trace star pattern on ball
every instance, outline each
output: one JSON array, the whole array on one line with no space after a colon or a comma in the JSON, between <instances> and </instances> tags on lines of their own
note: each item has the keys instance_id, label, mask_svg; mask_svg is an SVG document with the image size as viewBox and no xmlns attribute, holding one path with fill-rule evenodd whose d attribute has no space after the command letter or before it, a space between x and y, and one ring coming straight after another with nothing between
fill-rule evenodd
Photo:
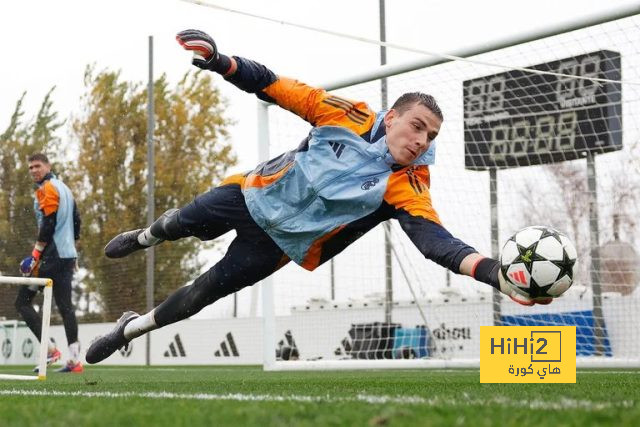
<instances>
[{"instance_id":1,"label":"star pattern on ball","mask_svg":"<svg viewBox=\"0 0 640 427\"><path fill-rule=\"evenodd\" d=\"M576 261L576 260L571 258L568 254L564 247L562 248L563 255L563 259L559 261L550 261L560 269L560 271L557 277L558 279L566 275L573 281L573 267Z\"/></svg>"},{"instance_id":2,"label":"star pattern on ball","mask_svg":"<svg viewBox=\"0 0 640 427\"><path fill-rule=\"evenodd\" d=\"M519 254L512 263L522 263L530 274L532 273L533 265L534 261L545 261L545 258L536 253L536 249L539 241L534 242L534 243L527 247L521 245L516 242L516 246ZM530 279L533 280L533 278Z\"/></svg>"},{"instance_id":3,"label":"star pattern on ball","mask_svg":"<svg viewBox=\"0 0 640 427\"><path fill-rule=\"evenodd\" d=\"M542 231L542 233L538 240L541 240L547 237L551 237L553 238L562 245L562 241L559 234L554 230L550 228L544 227L540 227L542 228L538 228Z\"/></svg>"}]
</instances>

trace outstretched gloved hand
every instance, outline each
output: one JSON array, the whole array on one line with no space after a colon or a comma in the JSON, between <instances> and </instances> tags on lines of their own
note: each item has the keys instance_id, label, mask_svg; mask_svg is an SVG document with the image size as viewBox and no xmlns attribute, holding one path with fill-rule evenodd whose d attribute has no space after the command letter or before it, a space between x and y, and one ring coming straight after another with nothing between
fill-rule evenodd
<instances>
[{"instance_id":1,"label":"outstretched gloved hand","mask_svg":"<svg viewBox=\"0 0 640 427\"><path fill-rule=\"evenodd\" d=\"M498 279L500 286L500 291L504 294L508 296L514 301L522 305L531 306L538 304L544 304L542 305L550 304L554 299L550 297L544 297L532 298L520 290L514 285L504 278L502 271L498 268Z\"/></svg>"},{"instance_id":2,"label":"outstretched gloved hand","mask_svg":"<svg viewBox=\"0 0 640 427\"><path fill-rule=\"evenodd\" d=\"M212 37L202 31L193 29L189 29L180 32L176 35L176 39L184 49L193 53L192 64L202 69L209 70L224 74L228 71L231 65L230 58L224 55L219 54L217 47Z\"/></svg>"}]
</instances>

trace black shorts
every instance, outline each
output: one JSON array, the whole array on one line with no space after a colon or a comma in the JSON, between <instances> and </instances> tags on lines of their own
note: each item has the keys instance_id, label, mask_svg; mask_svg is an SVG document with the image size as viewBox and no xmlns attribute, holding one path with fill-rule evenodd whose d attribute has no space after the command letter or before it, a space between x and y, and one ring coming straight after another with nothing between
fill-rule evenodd
<instances>
[{"instance_id":1,"label":"black shorts","mask_svg":"<svg viewBox=\"0 0 640 427\"><path fill-rule=\"evenodd\" d=\"M194 236L202 240L212 240L235 228L239 237L257 242L274 241L255 223L248 210L240 186L235 183L214 188L198 196L189 204L181 208L178 215L178 222L185 236Z\"/></svg>"}]
</instances>

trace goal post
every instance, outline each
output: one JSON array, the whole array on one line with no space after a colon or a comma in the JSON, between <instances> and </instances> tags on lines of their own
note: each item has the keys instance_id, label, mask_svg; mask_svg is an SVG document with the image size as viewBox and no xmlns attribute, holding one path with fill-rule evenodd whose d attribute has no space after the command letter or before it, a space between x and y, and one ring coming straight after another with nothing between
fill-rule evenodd
<instances>
[{"instance_id":1,"label":"goal post","mask_svg":"<svg viewBox=\"0 0 640 427\"><path fill-rule=\"evenodd\" d=\"M43 287L42 325L38 363L38 375L26 375L0 374L0 379L15 380L46 380L47 359L52 299L52 292L53 280L45 278L13 277L9 276L0 276L0 285L22 285Z\"/></svg>"},{"instance_id":2,"label":"goal post","mask_svg":"<svg viewBox=\"0 0 640 427\"><path fill-rule=\"evenodd\" d=\"M329 263L310 273L291 263L261 284L264 322L264 369L269 370L412 368L467 368L479 366L479 326L484 325L576 325L578 367L640 367L640 334L635 326L640 322L639 258L620 259L620 254L636 253L640 236L633 220L640 205L640 81L640 50L633 41L640 37L639 11L625 8L585 22L525 35L511 40L462 51L450 56L429 57L401 65L386 65L350 78L320 86L348 99L368 102L373 110L379 110L380 79L386 78L390 101L405 92L420 90L435 95L446 117L437 142L437 160L431 171L431 196L447 230L484 254L493 254L518 228L539 223L565 229L578 247L580 270L569 292L549 306L522 307L500 296L494 301L491 288L462 276L454 275L422 257L394 220L390 228L393 257L393 298L390 322L386 317L384 229L377 226ZM286 112L259 101L258 115L260 159L265 160L295 147L309 131L308 124ZM486 157L498 162L487 168Z\"/></svg>"}]
</instances>

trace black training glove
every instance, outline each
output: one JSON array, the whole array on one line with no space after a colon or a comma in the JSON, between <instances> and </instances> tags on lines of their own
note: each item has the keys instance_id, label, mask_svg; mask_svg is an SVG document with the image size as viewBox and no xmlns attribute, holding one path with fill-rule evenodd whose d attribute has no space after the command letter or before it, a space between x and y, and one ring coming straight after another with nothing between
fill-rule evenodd
<instances>
[{"instance_id":1,"label":"black training glove","mask_svg":"<svg viewBox=\"0 0 640 427\"><path fill-rule=\"evenodd\" d=\"M489 284L512 299L516 303L527 306L531 306L537 304L550 304L554 299L550 297L541 297L533 298L520 289L504 277L499 261L489 258L482 258L476 265L474 269L473 276L476 280Z\"/></svg>"},{"instance_id":2,"label":"black training glove","mask_svg":"<svg viewBox=\"0 0 640 427\"><path fill-rule=\"evenodd\" d=\"M224 55L219 54L214 40L207 34L201 31L193 29L189 29L180 32L176 35L176 39L184 49L193 52L192 64L202 69L214 71L224 75L231 66L230 58Z\"/></svg>"}]
</instances>

